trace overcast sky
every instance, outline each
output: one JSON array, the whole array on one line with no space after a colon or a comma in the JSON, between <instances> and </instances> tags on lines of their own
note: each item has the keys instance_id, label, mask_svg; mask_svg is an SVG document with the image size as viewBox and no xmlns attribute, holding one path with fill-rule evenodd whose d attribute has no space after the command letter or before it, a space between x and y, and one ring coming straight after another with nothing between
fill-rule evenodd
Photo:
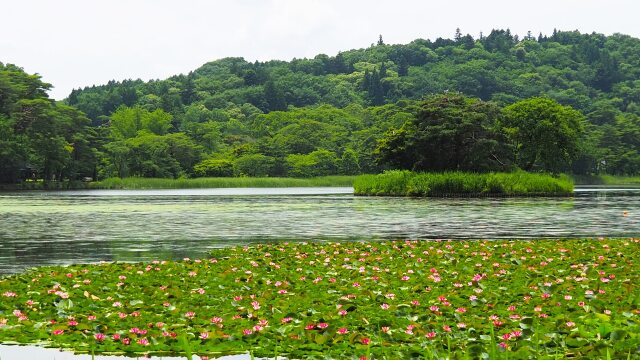
<instances>
[{"instance_id":1,"label":"overcast sky","mask_svg":"<svg viewBox=\"0 0 640 360\"><path fill-rule=\"evenodd\" d=\"M549 33L555 28L609 34L618 32L640 37L640 0L540 0L520 1L496 0L399 0L387 1L365 0L51 0L0 0L0 62L18 64L28 72L41 74L44 80L55 85L50 97L61 99L67 96L71 89L130 78L156 79L190 71L209 61L230 56L244 57L248 61L312 57L320 53L335 55L338 51L367 47L382 33L385 43L406 43L418 38L452 37L457 26L476 37L482 31L487 35L492 28L510 28L513 33L525 35L527 31Z\"/></svg>"}]
</instances>

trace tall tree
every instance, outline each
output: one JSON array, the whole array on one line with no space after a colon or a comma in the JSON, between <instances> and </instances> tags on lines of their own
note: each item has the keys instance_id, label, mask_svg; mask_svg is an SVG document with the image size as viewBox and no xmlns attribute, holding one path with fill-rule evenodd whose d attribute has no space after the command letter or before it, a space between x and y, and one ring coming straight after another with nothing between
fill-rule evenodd
<instances>
[{"instance_id":1,"label":"tall tree","mask_svg":"<svg viewBox=\"0 0 640 360\"><path fill-rule=\"evenodd\" d=\"M427 97L421 104L419 112L414 119L405 123L402 127L390 129L380 141L376 150L378 161L391 167L423 171L463 170L470 171L484 171L508 168L509 164L506 155L506 147L504 139L496 125L500 115L500 108L494 104L456 94L449 93Z\"/></svg>"},{"instance_id":2,"label":"tall tree","mask_svg":"<svg viewBox=\"0 0 640 360\"><path fill-rule=\"evenodd\" d=\"M579 112L568 106L564 106L553 100L546 98L532 98L515 103L505 108L501 125L513 148L513 162L526 171L539 170L557 172L563 171L568 169L572 161L578 157L580 148L580 143L584 127L584 116Z\"/></svg>"},{"instance_id":3,"label":"tall tree","mask_svg":"<svg viewBox=\"0 0 640 360\"><path fill-rule=\"evenodd\" d=\"M461 43L462 39L463 36L459 27L457 27L455 32L454 39L457 43Z\"/></svg>"},{"instance_id":4,"label":"tall tree","mask_svg":"<svg viewBox=\"0 0 640 360\"><path fill-rule=\"evenodd\" d=\"M286 110L287 106L285 96L283 91L272 81L267 81L264 86L264 97L267 103L268 109L270 111L281 111Z\"/></svg>"}]
</instances>

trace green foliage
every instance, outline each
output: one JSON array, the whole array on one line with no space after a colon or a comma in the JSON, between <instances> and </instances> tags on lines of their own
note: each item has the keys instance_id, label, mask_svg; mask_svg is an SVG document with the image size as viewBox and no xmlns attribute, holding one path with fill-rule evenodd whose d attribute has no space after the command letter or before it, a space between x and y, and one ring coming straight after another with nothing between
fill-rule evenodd
<instances>
[{"instance_id":1,"label":"green foliage","mask_svg":"<svg viewBox=\"0 0 640 360\"><path fill-rule=\"evenodd\" d=\"M108 152L110 161L105 169L108 174L114 174L121 177L128 176L157 177L175 178L190 173L194 165L200 161L202 149L183 133L176 133L164 135L158 135L146 132L140 132L137 136L124 140L111 142L104 147Z\"/></svg>"},{"instance_id":2,"label":"green foliage","mask_svg":"<svg viewBox=\"0 0 640 360\"><path fill-rule=\"evenodd\" d=\"M17 136L14 132L14 122L0 114L0 183L9 183L16 182L21 175L24 177L27 174L20 174L28 156L28 148L23 136Z\"/></svg>"},{"instance_id":3,"label":"green foliage","mask_svg":"<svg viewBox=\"0 0 640 360\"><path fill-rule=\"evenodd\" d=\"M10 64L6 65L0 63L0 183L10 183L28 179L43 179L47 185L50 181L78 180L88 176L92 177L95 161L95 150L90 144L95 133L89 126L89 121L83 113L69 106L55 103L47 98L46 91L50 88L49 84L41 82L39 76L26 74L22 69Z\"/></svg>"},{"instance_id":4,"label":"green foliage","mask_svg":"<svg viewBox=\"0 0 640 360\"><path fill-rule=\"evenodd\" d=\"M305 155L301 154L291 154L286 157L287 175L293 177L314 177L328 174L332 175L337 173L338 168L337 164L338 160L335 153L324 149L320 149Z\"/></svg>"},{"instance_id":5,"label":"green foliage","mask_svg":"<svg viewBox=\"0 0 640 360\"><path fill-rule=\"evenodd\" d=\"M280 354L288 359L336 359L353 358L384 359L439 358L460 359L547 359L565 357L592 359L637 357L640 332L638 328L640 239L557 240L491 240L342 242L282 242L215 249L209 259L139 263L108 263L42 267L0 279L0 342L45 343L52 347L104 354L211 357L249 352L262 359Z\"/></svg>"},{"instance_id":6,"label":"green foliage","mask_svg":"<svg viewBox=\"0 0 640 360\"><path fill-rule=\"evenodd\" d=\"M340 135L340 127L313 120L306 120L302 119L279 130L275 135L273 139L273 145L286 153L295 154L308 154L320 148L331 149L337 147L337 141L336 137Z\"/></svg>"},{"instance_id":7,"label":"green foliage","mask_svg":"<svg viewBox=\"0 0 640 360\"><path fill-rule=\"evenodd\" d=\"M352 186L355 177L351 176L325 176L321 177L298 179L300 178L258 177L230 177L210 178L206 177L196 178L189 178L167 179L134 177L122 178L108 178L98 182L90 183L91 188L100 189L176 189L199 188L216 188L273 187L348 187Z\"/></svg>"},{"instance_id":8,"label":"green foliage","mask_svg":"<svg viewBox=\"0 0 640 360\"><path fill-rule=\"evenodd\" d=\"M228 177L233 176L234 170L232 161L225 159L207 159L202 161L194 166L194 172L196 176L201 177Z\"/></svg>"},{"instance_id":9,"label":"green foliage","mask_svg":"<svg viewBox=\"0 0 640 360\"><path fill-rule=\"evenodd\" d=\"M496 29L478 40L458 30L454 39L416 40L404 45L382 45L289 61L248 62L241 58L228 58L210 62L189 73L154 81L128 80L73 90L65 102L73 108L51 102L45 97L50 85L12 65L0 65L0 182L14 182L28 178L76 180L88 177L135 176L195 176L194 165L206 158L233 160L256 153L274 159L267 176L285 176L288 155L307 155L323 148L336 154L338 173L376 173L389 168L424 170L505 171L514 168L594 174L634 175L640 173L640 64L638 56L640 40L629 36L556 32L551 36L517 38L507 30ZM190 138L200 154L193 156L191 144L157 137L158 145L148 144L150 138L181 133ZM178 142L188 153L183 157L170 150ZM526 130L537 131L531 139L521 142ZM578 117L568 106L583 114L585 122ZM520 118L525 114L533 127ZM510 106L504 113L495 110ZM168 153L171 159L159 160ZM329 165L327 174L336 171Z\"/></svg>"},{"instance_id":10,"label":"green foliage","mask_svg":"<svg viewBox=\"0 0 640 360\"><path fill-rule=\"evenodd\" d=\"M578 157L580 150L579 146L584 128L584 116L579 112L568 106L563 106L553 100L545 98L533 98L520 101L505 108L501 126L510 141L514 151L514 163L524 170L529 171L536 169L540 169L544 171L559 172L569 170L571 162Z\"/></svg>"},{"instance_id":11,"label":"green foliage","mask_svg":"<svg viewBox=\"0 0 640 360\"><path fill-rule=\"evenodd\" d=\"M358 155L353 149L347 148L343 153L340 159L339 164L339 170L340 174L347 175L355 175L361 173L361 169L360 162Z\"/></svg>"},{"instance_id":12,"label":"green foliage","mask_svg":"<svg viewBox=\"0 0 640 360\"><path fill-rule=\"evenodd\" d=\"M237 176L264 177L272 174L276 165L276 159L272 157L261 154L247 154L249 155L244 155L236 159L234 163L234 174Z\"/></svg>"},{"instance_id":13,"label":"green foliage","mask_svg":"<svg viewBox=\"0 0 640 360\"><path fill-rule=\"evenodd\" d=\"M506 147L502 135L496 125L500 115L500 109L494 104L456 94L448 93L429 97L420 103L420 109L415 118L398 128L390 129L381 140L376 151L380 162L394 168L401 168L422 171L462 170L467 171L489 171L509 168L508 161L505 156Z\"/></svg>"},{"instance_id":14,"label":"green foliage","mask_svg":"<svg viewBox=\"0 0 640 360\"><path fill-rule=\"evenodd\" d=\"M155 110L151 112L143 108L139 107L130 108L126 107L121 107L111 115L110 124L111 134L114 139L128 139L137 136L139 132L149 132L158 135L165 135L171 127L172 115L160 109Z\"/></svg>"},{"instance_id":15,"label":"green foliage","mask_svg":"<svg viewBox=\"0 0 640 360\"><path fill-rule=\"evenodd\" d=\"M414 177L414 173L406 170L396 170L392 171L385 171L384 173L376 175L359 175L354 182L354 193L357 195L373 195L402 196L406 196L410 180Z\"/></svg>"},{"instance_id":16,"label":"green foliage","mask_svg":"<svg viewBox=\"0 0 640 360\"><path fill-rule=\"evenodd\" d=\"M520 171L511 173L487 173L483 174L459 172L431 173L418 173L395 170L376 175L359 175L354 182L354 190L356 195L397 196L417 196L428 197L451 196L565 196L573 194L573 183L571 179L565 176L556 177L540 174L533 174Z\"/></svg>"}]
</instances>

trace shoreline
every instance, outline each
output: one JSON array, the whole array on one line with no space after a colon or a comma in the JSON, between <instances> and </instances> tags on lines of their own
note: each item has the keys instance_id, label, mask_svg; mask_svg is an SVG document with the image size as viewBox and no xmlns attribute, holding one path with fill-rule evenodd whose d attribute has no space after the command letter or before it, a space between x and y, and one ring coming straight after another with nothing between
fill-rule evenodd
<instances>
[{"instance_id":1,"label":"shoreline","mask_svg":"<svg viewBox=\"0 0 640 360\"><path fill-rule=\"evenodd\" d=\"M10 191L39 190L46 191L96 189L140 190L145 189L153 190L170 189L194 189L217 188L280 187L336 187L353 186L356 179L367 175L357 175L355 176L329 176L313 178L263 178L241 177L207 178L174 179L156 178L111 178L100 181L88 182L50 182L47 189L43 182L26 182L15 184L0 184L0 192ZM622 188L640 186L640 177L600 175L598 176L571 176L576 187L586 187L609 186ZM452 193L435 196L438 197L454 197L459 195ZM475 196L500 196L500 194L488 194L482 193ZM461 196L466 197L467 193Z\"/></svg>"}]
</instances>

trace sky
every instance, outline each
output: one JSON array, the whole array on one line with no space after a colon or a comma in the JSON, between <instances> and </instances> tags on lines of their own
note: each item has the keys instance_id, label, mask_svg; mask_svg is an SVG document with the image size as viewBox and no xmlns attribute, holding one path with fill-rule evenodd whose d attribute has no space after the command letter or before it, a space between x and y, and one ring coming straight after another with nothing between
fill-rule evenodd
<instances>
[{"instance_id":1,"label":"sky","mask_svg":"<svg viewBox=\"0 0 640 360\"><path fill-rule=\"evenodd\" d=\"M390 1L368 0L66 0L0 0L0 62L16 64L30 73L37 73L54 86L49 96L56 99L64 99L73 88L103 84L110 80L138 79L160 79L194 70L206 62L226 57L243 57L248 61L313 57L318 54L334 55L341 51L370 46L381 34L386 44L407 43L418 38L429 39L453 37L456 28L477 38L480 32L487 34L494 28L510 28L513 33L523 36L528 32L550 34L554 28L607 34L620 33L640 37L640 23L636 20L640 10L640 0L539 0L523 2L504 0L396 0Z\"/></svg>"}]
</instances>

